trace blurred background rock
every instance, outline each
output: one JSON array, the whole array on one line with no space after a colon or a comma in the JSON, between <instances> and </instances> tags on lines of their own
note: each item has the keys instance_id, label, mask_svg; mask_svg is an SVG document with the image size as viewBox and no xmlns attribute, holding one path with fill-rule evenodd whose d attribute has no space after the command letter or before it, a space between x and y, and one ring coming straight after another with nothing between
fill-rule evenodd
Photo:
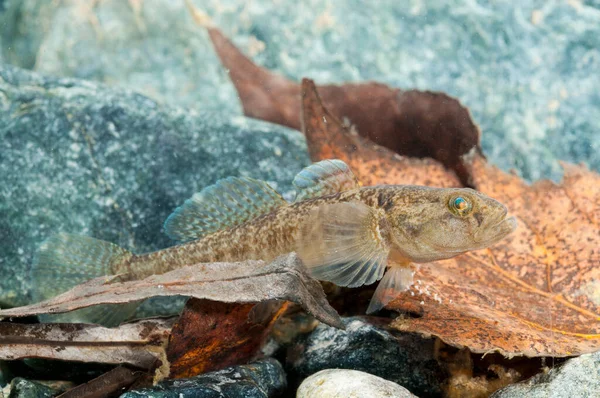
<instances>
[{"instance_id":1,"label":"blurred background rock","mask_svg":"<svg viewBox=\"0 0 600 398\"><path fill-rule=\"evenodd\" d=\"M191 0L196 7L207 12L228 37L257 63L295 80L310 76L320 83L375 80L399 87L444 91L456 97L470 108L483 133L483 147L493 162L505 169L514 168L530 181L547 176L558 180L562 174L556 159L587 163L597 171L600 167L600 40L600 2L592 0L506 2L460 1L425 1L309 0L300 3L280 0L257 1L231 0ZM55 75L83 78L132 89L165 103L205 110L225 110L231 113L242 113L235 92L213 51L205 32L194 24L182 0L101 0L91 1L3 0L1 17L3 54L5 61L21 67Z\"/></svg>"}]
</instances>

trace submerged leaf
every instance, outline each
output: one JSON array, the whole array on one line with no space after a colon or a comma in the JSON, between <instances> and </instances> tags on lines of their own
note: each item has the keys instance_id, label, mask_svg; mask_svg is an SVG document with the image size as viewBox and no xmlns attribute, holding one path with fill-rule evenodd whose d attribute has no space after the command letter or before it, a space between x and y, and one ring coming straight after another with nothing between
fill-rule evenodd
<instances>
[{"instance_id":1,"label":"submerged leaf","mask_svg":"<svg viewBox=\"0 0 600 398\"><path fill-rule=\"evenodd\" d=\"M163 274L153 275L142 280L107 283L111 281L105 277L95 278L51 299L35 304L10 309L0 310L0 317L20 317L48 313L60 313L99 304L112 304L133 302L156 296L172 296L179 295L224 302L255 303L270 300L288 300L299 304L308 312L323 322L336 327L343 327L337 312L328 304L320 284L309 276L294 253L282 256L270 263L262 261L250 261L231 263L198 264L180 268Z\"/></svg>"},{"instance_id":2,"label":"submerged leaf","mask_svg":"<svg viewBox=\"0 0 600 398\"><path fill-rule=\"evenodd\" d=\"M498 351L506 355L549 356L570 356L600 350L600 176L582 166L566 165L564 181L559 185L544 180L529 186L519 178L490 165L476 151L462 159L470 171L472 186L508 205L511 213L517 217L519 226L515 233L492 248L468 253L452 259L421 265L415 276L415 284L387 307L403 312L421 314L419 318L399 318L391 324L398 329L438 336L449 344L468 347L475 352ZM386 184L411 184L444 186L452 175L434 161L398 157L387 149L378 147L353 135L322 106L312 81L305 80L303 86L303 121L311 157L315 160L337 157L345 161L365 185ZM398 137L399 143L409 138Z\"/></svg>"},{"instance_id":3,"label":"submerged leaf","mask_svg":"<svg viewBox=\"0 0 600 398\"><path fill-rule=\"evenodd\" d=\"M467 109L456 100L444 93L414 90L405 91L374 82L367 83L319 86L319 92L328 111L340 120L348 119L361 135L402 155L416 157L429 157L437 160L456 174L464 185L471 185L469 170L462 157L473 150L481 154L478 128L473 122ZM294 128L299 130L301 125L300 109L301 89L300 85L255 64L237 49L216 27L201 23L207 30L216 52L228 72L241 100L245 115Z\"/></svg>"},{"instance_id":4,"label":"submerged leaf","mask_svg":"<svg viewBox=\"0 0 600 398\"><path fill-rule=\"evenodd\" d=\"M176 378L189 377L202 373L220 369L233 365L251 361L256 355L263 343L274 322L287 306L280 303L273 302L272 310L265 313L263 319L255 320L252 312L256 311L256 307L267 303L262 303L255 306L251 304L224 303L205 300L190 299L187 304L180 318L173 328L168 347L167 354L170 364L170 377Z\"/></svg>"},{"instance_id":5,"label":"submerged leaf","mask_svg":"<svg viewBox=\"0 0 600 398\"><path fill-rule=\"evenodd\" d=\"M144 369L152 369L156 366L167 365L165 349L169 335L174 319L153 319L122 325L117 328L107 328L95 325L77 324L30 324L0 323L0 360L13 360L33 357L71 361L92 362L111 364L127 364Z\"/></svg>"},{"instance_id":6,"label":"submerged leaf","mask_svg":"<svg viewBox=\"0 0 600 398\"><path fill-rule=\"evenodd\" d=\"M332 115L322 103L317 93L316 87L312 81L304 78L302 94L302 125L303 131L306 136L309 153L313 161L336 158L345 162L364 186L376 185L387 179L396 184L416 184L443 187L458 187L462 185L455 174L447 169L437 161L427 158L421 159L402 156L384 147L377 145L362 137L351 133L336 117Z\"/></svg>"},{"instance_id":7,"label":"submerged leaf","mask_svg":"<svg viewBox=\"0 0 600 398\"><path fill-rule=\"evenodd\" d=\"M163 364L160 376L186 377L236 364L248 362L256 355L272 325L286 307L285 300L296 302L318 319L330 325L343 328L340 317L328 303L319 282L309 277L296 255L292 253L267 264L261 260L232 263L199 264L180 268L170 272L136 281L108 283L107 277L96 278L52 299L37 304L0 311L0 317L16 317L46 313L60 313L99 304L127 303L155 296L192 296L171 331L172 321L162 331L160 339L150 329L138 331L139 327L124 338L118 337L138 325L151 325L152 323L125 324L117 329L109 329L97 326L78 324L50 324L30 325L0 324L0 359L15 359L34 356L50 358L111 363L129 363L147 369L159 356ZM134 338L136 330L142 336L147 333L152 342L138 341L144 337ZM31 341L16 337L31 334ZM161 346L148 350L148 345L157 343ZM64 351L57 348L75 346ZM88 343L88 335L94 336Z\"/></svg>"},{"instance_id":8,"label":"submerged leaf","mask_svg":"<svg viewBox=\"0 0 600 398\"><path fill-rule=\"evenodd\" d=\"M118 393L134 384L146 374L142 372L130 370L122 366L118 366L96 378L72 388L59 396L61 398L91 398L113 396Z\"/></svg>"}]
</instances>

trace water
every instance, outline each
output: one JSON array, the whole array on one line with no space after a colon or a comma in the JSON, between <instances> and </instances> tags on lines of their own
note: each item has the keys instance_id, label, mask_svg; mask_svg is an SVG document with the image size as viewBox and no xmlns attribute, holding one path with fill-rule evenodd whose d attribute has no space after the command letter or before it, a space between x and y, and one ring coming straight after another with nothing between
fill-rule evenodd
<instances>
[{"instance_id":1,"label":"water","mask_svg":"<svg viewBox=\"0 0 600 398\"><path fill-rule=\"evenodd\" d=\"M298 171L309 164L304 137L297 131L244 117L237 94L204 29L195 24L184 1L156 0L79 2L36 0L0 0L0 271L0 307L24 305L31 299L31 268L38 246L56 231L83 234L104 239L137 252L155 251L173 244L162 231L162 223L173 210L195 192L223 177L234 175L265 179L289 200L295 196L290 182ZM559 161L584 164L594 172L600 169L600 3L590 0L509 2L465 0L420 1L314 0L295 2L280 0L190 0L192 6L208 14L225 35L257 64L296 82L308 76L320 84L375 81L403 89L442 91L456 98L469 109L482 134L482 147L490 163L506 171L513 170L527 182L548 178L559 184L563 174ZM137 315L168 314L181 307L183 301L157 300L147 303ZM579 293L593 296L594 278Z\"/></svg>"}]
</instances>

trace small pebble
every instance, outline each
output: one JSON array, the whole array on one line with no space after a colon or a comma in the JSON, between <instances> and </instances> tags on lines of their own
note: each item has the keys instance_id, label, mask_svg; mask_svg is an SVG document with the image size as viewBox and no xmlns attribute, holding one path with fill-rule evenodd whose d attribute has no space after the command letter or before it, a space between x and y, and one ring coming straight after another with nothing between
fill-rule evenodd
<instances>
[{"instance_id":1,"label":"small pebble","mask_svg":"<svg viewBox=\"0 0 600 398\"><path fill-rule=\"evenodd\" d=\"M364 397L374 398L383 397L409 398L417 396L412 394L405 388L395 383L373 375L360 371L340 369L327 369L316 373L304 380L297 392L296 398L344 398L353 397L357 398Z\"/></svg>"}]
</instances>

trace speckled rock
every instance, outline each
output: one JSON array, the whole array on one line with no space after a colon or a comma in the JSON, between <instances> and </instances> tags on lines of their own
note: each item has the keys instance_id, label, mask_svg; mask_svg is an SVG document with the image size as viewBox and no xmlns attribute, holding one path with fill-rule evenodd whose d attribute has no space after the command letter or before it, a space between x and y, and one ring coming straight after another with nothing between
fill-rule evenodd
<instances>
[{"instance_id":1,"label":"speckled rock","mask_svg":"<svg viewBox=\"0 0 600 398\"><path fill-rule=\"evenodd\" d=\"M142 95L86 81L48 77L0 64L0 197L0 268L3 272L0 282L0 307L26 304L31 289L29 272L33 257L40 243L49 236L60 231L91 236L112 242L139 253L159 249L173 244L161 230L164 221L172 211L195 192L226 176L250 176L267 181L290 199L293 191L291 183L295 174L309 163L303 136L298 132L245 118L164 106Z\"/></svg>"},{"instance_id":2,"label":"speckled rock","mask_svg":"<svg viewBox=\"0 0 600 398\"><path fill-rule=\"evenodd\" d=\"M570 398L574 397L583 398L594 398L600 396L600 352L590 354L586 354L570 360L546 373L541 373L524 382L511 385L500 390L491 395L491 398L519 398L523 397L532 398Z\"/></svg>"},{"instance_id":3,"label":"speckled rock","mask_svg":"<svg viewBox=\"0 0 600 398\"><path fill-rule=\"evenodd\" d=\"M191 0L196 7L208 13L227 36L257 63L298 81L303 77L311 77L322 83L375 80L398 87L443 91L458 98L469 108L483 132L483 147L491 161L505 169L514 168L529 180L549 176L558 179L561 173L557 159L588 163L593 169L600 170L600 141L598 137L600 69L600 3L596 0L548 2L544 0L522 2L428 1L364 0L306 0L300 8L294 1ZM206 34L194 24L183 1L166 0L79 2L50 2L46 0L5 0L11 12L0 23L3 28L3 51L8 62L53 74L91 79L134 89L165 103L192 106L202 110L224 108L237 113L242 112L234 89L214 54Z\"/></svg>"},{"instance_id":4,"label":"speckled rock","mask_svg":"<svg viewBox=\"0 0 600 398\"><path fill-rule=\"evenodd\" d=\"M181 106L196 107L203 110L228 110L237 115L241 115L241 107L237 100L235 90L221 66L204 31L194 23L184 1L158 0L146 0L139 2L108 0L92 3L63 2L53 3L46 0L9 0L4 18L0 17L0 25L3 29L6 42L3 51L8 62L47 74L93 80L134 90L163 103Z\"/></svg>"},{"instance_id":5,"label":"speckled rock","mask_svg":"<svg viewBox=\"0 0 600 398\"><path fill-rule=\"evenodd\" d=\"M349 397L362 398L387 398L391 397L398 398L415 398L416 396L412 394L405 388L397 384L379 377L361 371L337 369L327 369L316 373L304 380L298 389L296 398L345 398Z\"/></svg>"},{"instance_id":6,"label":"speckled rock","mask_svg":"<svg viewBox=\"0 0 600 398\"><path fill-rule=\"evenodd\" d=\"M188 379L177 379L164 381L153 387L125 393L120 398L136 398L140 397L151 398L267 398L279 396L286 390L286 377L282 366L276 360L268 358L251 364L227 368L220 371L208 373Z\"/></svg>"},{"instance_id":7,"label":"speckled rock","mask_svg":"<svg viewBox=\"0 0 600 398\"><path fill-rule=\"evenodd\" d=\"M358 317L344 318L345 330L340 330L321 324L310 334L302 338L289 348L287 358L287 370L291 384L297 383L303 379L321 370L334 368L358 370L378 376L401 385L420 397L439 396L441 392L440 382L447 376L434 357L433 340L410 334L395 334L379 327L370 324Z\"/></svg>"},{"instance_id":8,"label":"speckled rock","mask_svg":"<svg viewBox=\"0 0 600 398\"><path fill-rule=\"evenodd\" d=\"M10 392L7 398L49 398L55 396L60 392L42 384L32 381L21 378L14 378L10 384Z\"/></svg>"}]
</instances>

